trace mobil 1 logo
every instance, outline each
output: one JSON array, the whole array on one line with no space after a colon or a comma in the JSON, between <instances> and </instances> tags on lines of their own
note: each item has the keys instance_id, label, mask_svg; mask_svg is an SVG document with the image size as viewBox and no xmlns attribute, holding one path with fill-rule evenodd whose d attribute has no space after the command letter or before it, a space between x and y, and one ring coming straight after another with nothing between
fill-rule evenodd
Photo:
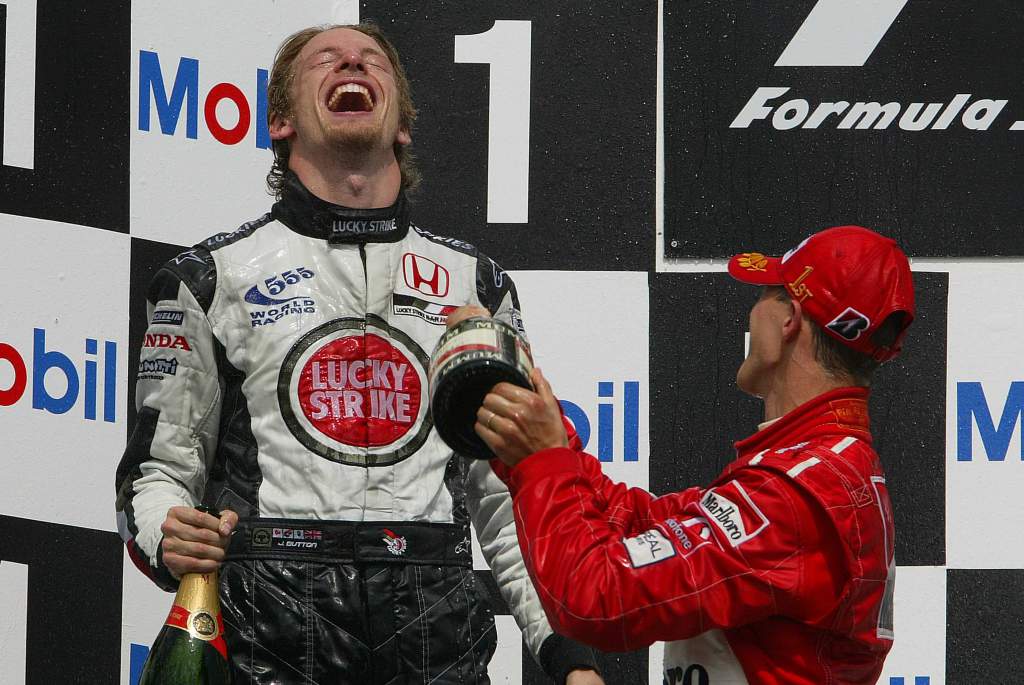
<instances>
[{"instance_id":1,"label":"mobil 1 logo","mask_svg":"<svg viewBox=\"0 0 1024 685\"><path fill-rule=\"evenodd\" d=\"M1016 53L1024 35L1014 4L961 1L856 3L843 0L782 0L771 3L694 3L684 12L665 11L665 257L726 256L756 245L772 253L794 243L807 230L855 222L898 237L906 252L916 256L981 256L989 254L1024 254L1024 238L1017 229L1017 192L1024 175L1016 162L1024 136L1024 86L1005 56Z\"/></svg>"},{"instance_id":2,"label":"mobil 1 logo","mask_svg":"<svg viewBox=\"0 0 1024 685\"><path fill-rule=\"evenodd\" d=\"M360 17L380 23L397 45L409 75L419 115L413 137L424 181L415 215L420 226L467 240L511 268L544 269L571 268L584 262L591 269L646 270L653 247L657 2L620 3L509 1L483 3L460 1L432 4L428 13L419 4L363 0Z\"/></svg>"},{"instance_id":3,"label":"mobil 1 logo","mask_svg":"<svg viewBox=\"0 0 1024 685\"><path fill-rule=\"evenodd\" d=\"M0 212L127 232L128 204L128 129L124 124L129 115L130 0L115 0L100 3L83 0L0 0L0 70L2 149L0 164Z\"/></svg>"}]
</instances>

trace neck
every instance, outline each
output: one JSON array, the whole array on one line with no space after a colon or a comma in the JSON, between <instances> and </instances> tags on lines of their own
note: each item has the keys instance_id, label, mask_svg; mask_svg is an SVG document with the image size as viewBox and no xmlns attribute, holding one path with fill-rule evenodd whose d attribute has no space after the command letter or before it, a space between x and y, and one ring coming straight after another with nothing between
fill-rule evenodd
<instances>
[{"instance_id":1,"label":"neck","mask_svg":"<svg viewBox=\"0 0 1024 685\"><path fill-rule=\"evenodd\" d=\"M360 209L388 207L395 202L401 188L401 170L390 148L387 153L378 156L366 155L358 158L341 156L336 153L329 157L321 155L319 159L295 150L290 157L289 166L310 192L323 200L349 208Z\"/></svg>"},{"instance_id":2,"label":"neck","mask_svg":"<svg viewBox=\"0 0 1024 685\"><path fill-rule=\"evenodd\" d=\"M839 382L826 378L821 378L814 382L805 382L793 384L785 384L766 395L764 399L764 421L771 421L781 417L797 407L824 393L840 388L850 386L850 382Z\"/></svg>"},{"instance_id":3,"label":"neck","mask_svg":"<svg viewBox=\"0 0 1024 685\"><path fill-rule=\"evenodd\" d=\"M775 371L774 377L764 397L764 422L779 418L799 406L822 394L836 389L853 385L852 380L848 378L836 378L827 373L811 354L802 354L798 349L795 354L786 356Z\"/></svg>"}]
</instances>

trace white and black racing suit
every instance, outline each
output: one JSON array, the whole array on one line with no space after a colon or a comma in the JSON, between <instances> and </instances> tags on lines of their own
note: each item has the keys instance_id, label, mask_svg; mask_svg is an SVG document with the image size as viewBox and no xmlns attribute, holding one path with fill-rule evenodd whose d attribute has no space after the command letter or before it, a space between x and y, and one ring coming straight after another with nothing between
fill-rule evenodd
<instances>
[{"instance_id":1,"label":"white and black racing suit","mask_svg":"<svg viewBox=\"0 0 1024 685\"><path fill-rule=\"evenodd\" d=\"M447 312L462 304L480 305L521 330L516 291L508 275L468 243L433 235L410 225L405 197L386 209L350 210L316 199L293 175L270 213L227 234L220 234L175 257L158 272L148 291L149 326L142 346L137 385L138 420L116 474L118 525L133 561L163 589L178 585L161 561L161 526L171 506L202 504L236 511L241 518L221 571L221 596L235 682L485 683L496 636L488 595L473 573L469 523L471 513L484 554L534 656L558 683L573 666L593 666L593 652L552 632L522 563L507 489L486 463L456 457L434 430L428 408L427 358L444 329Z\"/></svg>"}]
</instances>

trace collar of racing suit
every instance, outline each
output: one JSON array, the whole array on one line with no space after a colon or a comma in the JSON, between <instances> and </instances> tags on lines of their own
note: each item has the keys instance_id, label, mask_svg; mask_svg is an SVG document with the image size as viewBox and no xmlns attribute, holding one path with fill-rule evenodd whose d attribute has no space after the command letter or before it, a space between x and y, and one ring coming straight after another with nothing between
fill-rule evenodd
<instances>
[{"instance_id":1,"label":"collar of racing suit","mask_svg":"<svg viewBox=\"0 0 1024 685\"><path fill-rule=\"evenodd\" d=\"M374 209L353 209L325 201L312 194L302 183L294 173L289 172L286 176L280 199L272 206L271 215L296 232L310 237L326 239L330 244L373 243L397 242L405 237L409 229L408 205L404 192L400 192L394 204L389 207Z\"/></svg>"},{"instance_id":2,"label":"collar of racing suit","mask_svg":"<svg viewBox=\"0 0 1024 685\"><path fill-rule=\"evenodd\" d=\"M735 444L737 455L741 457L767 449L833 434L855 437L869 444L871 440L867 400L869 395L869 389L861 387L846 387L827 392L799 406L761 430Z\"/></svg>"}]
</instances>

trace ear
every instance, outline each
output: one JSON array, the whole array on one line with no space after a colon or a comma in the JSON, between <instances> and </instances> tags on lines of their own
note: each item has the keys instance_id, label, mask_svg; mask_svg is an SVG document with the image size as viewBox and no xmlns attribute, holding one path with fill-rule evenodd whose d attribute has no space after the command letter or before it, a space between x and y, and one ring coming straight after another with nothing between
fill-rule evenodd
<instances>
[{"instance_id":1,"label":"ear","mask_svg":"<svg viewBox=\"0 0 1024 685\"><path fill-rule=\"evenodd\" d=\"M783 321L782 328L782 336L785 341L792 341L799 333L803 325L803 320L802 307L799 301L789 298L788 303L790 307L790 312L788 317Z\"/></svg>"},{"instance_id":2,"label":"ear","mask_svg":"<svg viewBox=\"0 0 1024 685\"><path fill-rule=\"evenodd\" d=\"M396 138L396 142L401 145L405 146L411 144L412 140L410 133L406 128L400 128L397 133Z\"/></svg>"},{"instance_id":3,"label":"ear","mask_svg":"<svg viewBox=\"0 0 1024 685\"><path fill-rule=\"evenodd\" d=\"M282 140L287 138L294 134L294 129L291 124L289 119L279 114L274 114L271 118L268 128L270 136L272 140Z\"/></svg>"}]
</instances>

